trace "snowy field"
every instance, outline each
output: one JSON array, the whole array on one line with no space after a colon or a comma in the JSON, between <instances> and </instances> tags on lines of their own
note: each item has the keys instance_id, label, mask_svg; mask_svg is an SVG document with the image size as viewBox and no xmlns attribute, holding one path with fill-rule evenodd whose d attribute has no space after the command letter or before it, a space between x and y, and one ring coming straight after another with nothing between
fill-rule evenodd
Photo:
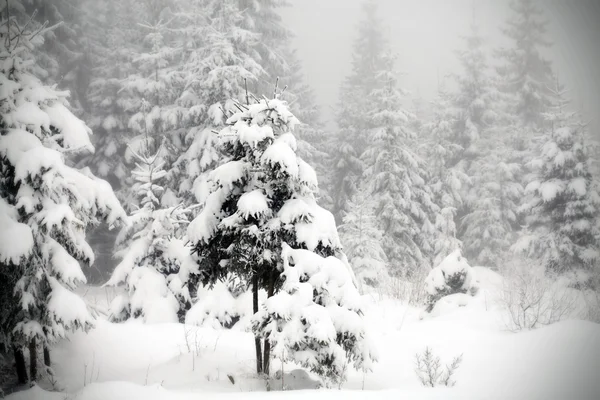
<instances>
[{"instance_id":1,"label":"snowy field","mask_svg":"<svg viewBox=\"0 0 600 400\"><path fill-rule=\"evenodd\" d=\"M367 306L366 318L379 352L379 361L370 375L350 371L348 380L341 388L313 391L280 391L282 384L280 378L271 380L272 393L265 393L265 381L255 377L253 335L244 331L244 319L231 330L217 330L177 324L143 324L136 322L113 324L101 319L89 334L78 333L58 345L52 353L56 377L63 392L49 392L37 387L7 396L9 400L66 399L89 400L154 400L286 398L371 399L597 399L600 392L600 324L572 319L531 331L513 333L506 330L506 320L498 299L501 283L500 276L484 268L474 268L481 290L465 307L453 307L449 304L438 314L424 317L420 309L402 304L398 301L373 295L363 296ZM446 364L462 353L463 361L456 373L454 387L424 388L415 374L415 354L422 353L427 346ZM115 295L114 289L89 287L80 289L90 304L95 306L100 312ZM313 383L304 377L291 365L284 365L283 385L289 388L310 388ZM275 359L273 370L281 370L281 364Z\"/></svg>"}]
</instances>

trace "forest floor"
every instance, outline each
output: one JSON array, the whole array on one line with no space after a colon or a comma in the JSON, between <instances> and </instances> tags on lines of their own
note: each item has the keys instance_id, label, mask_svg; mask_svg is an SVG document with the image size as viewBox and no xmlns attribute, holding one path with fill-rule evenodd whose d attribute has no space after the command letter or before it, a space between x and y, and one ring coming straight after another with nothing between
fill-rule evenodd
<instances>
[{"instance_id":1,"label":"forest floor","mask_svg":"<svg viewBox=\"0 0 600 400\"><path fill-rule=\"evenodd\" d=\"M379 361L371 373L349 372L348 380L341 388L323 389L308 393L304 390L281 391L282 384L289 388L306 389L313 384L310 378L294 370L296 366L284 365L284 381L273 379L270 393L266 393L265 380L256 377L252 334L243 331L243 320L230 330L217 330L177 324L146 325L134 322L113 324L101 319L89 334L77 333L54 348L52 354L55 373L61 392L52 391L48 382L7 396L11 400L122 400L254 399L303 398L308 395L316 399L501 399L600 399L600 324L572 319L530 331L515 333L506 330L506 316L499 304L497 293L502 280L499 276L483 268L475 268L482 290L465 306L448 306L437 316L424 316L421 310L392 299L369 295L365 296L367 321L379 351ZM440 358L442 367L461 354L463 360L454 377L455 387L424 388L415 372L415 355L424 351L427 346ZM82 290L89 302L102 310L114 296L113 292L100 288L89 287ZM277 359L271 364L274 371L282 369Z\"/></svg>"}]
</instances>

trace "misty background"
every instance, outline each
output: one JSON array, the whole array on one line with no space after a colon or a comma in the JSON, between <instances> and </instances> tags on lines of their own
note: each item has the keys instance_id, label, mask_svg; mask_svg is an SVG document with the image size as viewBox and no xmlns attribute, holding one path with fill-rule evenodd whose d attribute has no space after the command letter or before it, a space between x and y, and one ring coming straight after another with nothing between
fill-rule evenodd
<instances>
[{"instance_id":1,"label":"misty background","mask_svg":"<svg viewBox=\"0 0 600 400\"><path fill-rule=\"evenodd\" d=\"M401 85L411 92L411 97L420 97L425 101L431 100L436 94L438 83L451 83L446 74L460 72L455 51L463 46L462 37L468 34L470 21L475 16L489 52L505 44L505 38L501 31L510 15L509 0L419 0L379 0L379 16L384 20L392 48L398 55L397 69L405 74L401 79ZM337 104L340 84L351 68L352 42L356 37L356 29L360 16L362 0L290 0L290 7L283 8L281 12L285 22L295 35L292 41L302 62L307 82L314 90L319 104L330 128L334 128L333 109ZM577 108L583 111L594 127L600 126L600 121L593 116L600 108L600 9L600 0L545 0L540 2L548 22L548 37L553 43L552 47L545 50L561 80L571 90L569 94ZM490 53L490 64L495 62Z\"/></svg>"}]
</instances>

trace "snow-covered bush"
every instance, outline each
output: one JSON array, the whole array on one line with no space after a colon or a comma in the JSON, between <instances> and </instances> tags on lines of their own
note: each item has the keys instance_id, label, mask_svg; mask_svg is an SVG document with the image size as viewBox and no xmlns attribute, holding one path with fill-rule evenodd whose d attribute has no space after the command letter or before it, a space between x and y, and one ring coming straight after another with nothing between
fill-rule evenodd
<instances>
[{"instance_id":1,"label":"snow-covered bush","mask_svg":"<svg viewBox=\"0 0 600 400\"><path fill-rule=\"evenodd\" d=\"M473 272L465 257L463 257L460 250L456 250L449 255L436 267L431 270L425 281L426 290L428 295L427 304L427 312L431 311L438 300L446 296L457 293L469 294L474 295L477 291Z\"/></svg>"},{"instance_id":2,"label":"snow-covered bush","mask_svg":"<svg viewBox=\"0 0 600 400\"><path fill-rule=\"evenodd\" d=\"M28 344L35 351L37 342L46 346L65 336L68 331L91 328L94 322L94 315L83 300L73 291L78 283L87 281L80 264L91 265L95 257L85 237L86 228L104 221L111 225L119 224L125 215L109 184L93 176L87 168L81 170L70 167L66 156L73 153L95 151L89 140L90 129L69 111L66 93L44 85L30 71L35 62L30 53L41 38L40 32L27 32L13 20L7 21L3 11L0 26L0 139L0 276L2 280L3 302L1 313L0 342L11 343L18 348Z\"/></svg>"},{"instance_id":3,"label":"snow-covered bush","mask_svg":"<svg viewBox=\"0 0 600 400\"><path fill-rule=\"evenodd\" d=\"M218 281L211 287L202 287L198 288L196 296L193 300L194 304L186 314L185 323L187 324L210 327L214 329L230 328L243 318L250 315L251 309L247 306L252 302L251 293L247 291L235 277L231 276L222 281Z\"/></svg>"},{"instance_id":4,"label":"snow-covered bush","mask_svg":"<svg viewBox=\"0 0 600 400\"><path fill-rule=\"evenodd\" d=\"M324 378L326 384L344 382L348 363L352 363L356 369L369 371L376 356L367 335L360 295L345 264L337 258L329 256L325 258L309 250L293 249L284 243L282 252L283 262L283 290L266 300L264 308L253 317L253 329L271 342L273 354L284 362L292 362L300 365Z\"/></svg>"},{"instance_id":5,"label":"snow-covered bush","mask_svg":"<svg viewBox=\"0 0 600 400\"><path fill-rule=\"evenodd\" d=\"M546 273L543 266L533 260L520 259L516 258L505 269L504 278L500 302L505 311L505 324L507 329L514 332L552 324L570 316L576 308L577 291L568 287L569 279L559 279Z\"/></svg>"},{"instance_id":6,"label":"snow-covered bush","mask_svg":"<svg viewBox=\"0 0 600 400\"><path fill-rule=\"evenodd\" d=\"M139 197L139 207L128 219L128 223L117 236L117 257L122 258L106 285L113 286L125 283L127 293L116 297L111 304L110 319L114 321L120 321L132 318L140 318L147 322L166 322L183 321L186 311L192 305L188 285L190 274L195 273L197 266L191 257L191 249L187 245L184 236L185 228L188 222L187 210L179 206L161 208L161 198L165 190L159 183L166 173L163 167L164 163L160 157L162 145L154 155L149 155L148 141L140 153L130 149L137 160L137 168L132 172L137 182L132 189Z\"/></svg>"}]
</instances>

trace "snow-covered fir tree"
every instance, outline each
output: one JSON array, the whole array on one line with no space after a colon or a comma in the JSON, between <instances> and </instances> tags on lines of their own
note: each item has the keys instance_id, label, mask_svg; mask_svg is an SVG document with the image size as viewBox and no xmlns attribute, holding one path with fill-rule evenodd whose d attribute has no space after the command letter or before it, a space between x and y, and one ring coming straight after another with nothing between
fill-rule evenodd
<instances>
[{"instance_id":1,"label":"snow-covered fir tree","mask_svg":"<svg viewBox=\"0 0 600 400\"><path fill-rule=\"evenodd\" d=\"M381 70L383 62L383 55L386 49L387 39L382 31L382 22L377 13L378 9L376 1L366 0L362 6L362 17L358 29L358 35L353 45L352 66L351 72L345 79L340 89L339 104L336 114L336 122L339 129L331 142L331 150L333 161L333 171L331 192L333 196L333 211L338 221L342 221L343 216L348 210L347 204L354 193L359 187L364 168L360 159L369 139L365 132L372 128L368 114L368 96L377 88L379 83L374 76Z\"/></svg>"},{"instance_id":2,"label":"snow-covered fir tree","mask_svg":"<svg viewBox=\"0 0 600 400\"><path fill-rule=\"evenodd\" d=\"M35 13L35 20L57 27L45 35L43 44L35 49L36 64L32 72L46 84L57 84L62 89L69 89L71 94L69 98L70 108L80 116L84 112L87 64L85 60L81 40L82 32L80 23L83 11L83 0L24 0L22 4L24 17L28 18ZM12 4L13 11L16 11L16 4Z\"/></svg>"},{"instance_id":3,"label":"snow-covered fir tree","mask_svg":"<svg viewBox=\"0 0 600 400\"><path fill-rule=\"evenodd\" d=\"M475 13L469 35L465 37L466 46L458 55L463 72L455 77L458 84L458 89L454 104L458 112L457 139L456 143L462 147L456 162L460 169L465 172L470 184L464 185L462 206L458 211L458 227L459 237L464 245L464 253L470 260L479 264L494 267L501 266L514 238L514 230L519 226L517 211L522 193L521 177L522 167L514 156L513 146L514 118L509 109L514 103L512 96L499 93L497 80L488 67L484 43L476 22Z\"/></svg>"},{"instance_id":4,"label":"snow-covered fir tree","mask_svg":"<svg viewBox=\"0 0 600 400\"><path fill-rule=\"evenodd\" d=\"M140 51L143 35L134 21L138 21L135 16L139 15L139 4L133 0L109 1L82 0L84 11L82 25L86 32L83 41L91 67L89 72L90 80L86 96L87 110L90 116L89 123L94 133L94 144L98 151L82 160L82 164L91 165L96 174L110 181L119 193L120 189L128 185L129 171L124 158L127 143L130 137L127 125L130 116L127 112L127 103L121 94L124 80L134 73L133 57Z\"/></svg>"},{"instance_id":5,"label":"snow-covered fir tree","mask_svg":"<svg viewBox=\"0 0 600 400\"><path fill-rule=\"evenodd\" d=\"M296 141L291 131L299 123L280 99L264 99L259 102L245 105L237 104L240 111L228 118L227 125L218 135L225 162L210 173L211 190L200 213L189 226L188 234L198 258L201 282L209 285L233 273L253 287L253 313L259 312L259 289L264 289L269 299L281 289L284 264L282 249L284 243L297 249L303 249L317 257L339 256L344 259L332 214L317 205L313 194L318 189L315 171L296 154ZM270 339L277 339L270 330L271 324L254 324L255 343L257 358L257 372L268 373L272 355ZM339 345L343 340L349 353L362 342L346 339L340 331L335 340ZM298 350L280 342L290 354ZM341 262L346 274L351 274L348 266ZM325 356L320 362L328 364Z\"/></svg>"},{"instance_id":6,"label":"snow-covered fir tree","mask_svg":"<svg viewBox=\"0 0 600 400\"><path fill-rule=\"evenodd\" d=\"M340 237L344 248L355 275L363 290L370 288L382 288L389 279L386 262L386 256L382 246L383 234L375 215L375 209L376 203L369 190L363 188L357 191L349 203L349 211L344 215L343 223L340 227Z\"/></svg>"},{"instance_id":7,"label":"snow-covered fir tree","mask_svg":"<svg viewBox=\"0 0 600 400\"><path fill-rule=\"evenodd\" d=\"M282 361L297 363L322 377L326 386L345 382L349 365L360 371L367 372L371 370L377 355L368 335L362 316L363 312L360 295L345 264L336 257L324 257L312 251L303 249L294 249L282 242L282 288L278 293L267 299L264 306L253 318L253 329L268 340L272 346L272 353Z\"/></svg>"},{"instance_id":8,"label":"snow-covered fir tree","mask_svg":"<svg viewBox=\"0 0 600 400\"><path fill-rule=\"evenodd\" d=\"M171 169L172 165L183 150L183 139L188 109L176 103L184 88L184 75L179 67L181 47L173 33L173 17L165 2L141 2L147 6L146 14L153 19L141 25L147 34L144 38L144 50L132 60L137 71L124 81L121 96L130 117L128 125L131 134L136 136L128 143L131 148L136 149L139 144L149 140L159 143L164 138L161 157L167 171ZM162 182L166 193L160 198L169 205L174 205L177 201L178 182L170 182L166 179ZM125 156L127 162L131 162L132 154L126 151ZM166 23L162 21L169 18Z\"/></svg>"},{"instance_id":9,"label":"snow-covered fir tree","mask_svg":"<svg viewBox=\"0 0 600 400\"><path fill-rule=\"evenodd\" d=\"M598 234L598 226L597 221L600 209L600 197L593 183L594 179L590 170L590 158L584 143L583 131L575 113L568 111L563 89L557 83L553 93L557 100L549 112L544 113L548 127L538 148L538 155L530 164L535 173L526 188L528 199L522 208L526 215L527 228L515 248L534 258L540 259L548 273L584 272L575 278L574 284L587 284L591 273L597 273L600 250L597 240Z\"/></svg>"},{"instance_id":10,"label":"snow-covered fir tree","mask_svg":"<svg viewBox=\"0 0 600 400\"><path fill-rule=\"evenodd\" d=\"M278 78L287 84L291 90L295 91L295 86L289 77L298 71L297 67L294 63L294 58L290 50L290 41L292 34L284 24L278 10L290 4L285 0L237 0L238 8L243 15L239 26L255 34L260 38L254 46L256 53L255 58L263 69L262 73L256 76L257 80L253 84L251 90L255 93L270 93L273 89L274 83Z\"/></svg>"},{"instance_id":11,"label":"snow-covered fir tree","mask_svg":"<svg viewBox=\"0 0 600 400\"><path fill-rule=\"evenodd\" d=\"M8 20L4 2L0 9L2 17L0 25L0 84L3 88L0 103L0 174L2 182L0 193L0 262L1 276L14 286L6 289L11 293L2 308L0 335L2 342L13 346L20 382L26 380L22 347L29 345L31 380L35 380L37 345L48 346L72 331L79 329L88 330L94 323L94 313L74 290L78 283L87 281L81 266L94 263L94 255L85 237L87 227L103 221L113 226L126 217L109 184L94 177L88 169L77 170L69 165L67 156L80 152L90 152L94 150L89 138L90 129L69 110L66 98L68 94L44 85L32 72L35 61L31 51L43 42L42 37L46 29L37 25L19 26L15 19ZM49 353L45 351L45 363L50 364Z\"/></svg>"},{"instance_id":12,"label":"snow-covered fir tree","mask_svg":"<svg viewBox=\"0 0 600 400\"><path fill-rule=\"evenodd\" d=\"M511 42L510 46L499 50L501 61L499 72L505 77L502 90L514 96L515 100L510 106L509 113L520 116L522 126L534 129L540 129L545 121L543 116L552 100L548 87L552 87L553 77L551 64L543 55L543 50L551 45L546 36L546 30L547 22L544 17L540 2L536 0L513 0L510 5L512 10L512 15L503 30L505 35Z\"/></svg>"},{"instance_id":13,"label":"snow-covered fir tree","mask_svg":"<svg viewBox=\"0 0 600 400\"><path fill-rule=\"evenodd\" d=\"M188 221L187 210L180 206L165 207L161 205L161 199L165 193L164 187L160 185L166 174L162 157L162 145L156 150L155 142L146 137L142 147L138 151L130 149L136 160L137 168L131 172L136 181L133 190L139 199L137 208L128 219L128 223L122 230L117 238L117 249L116 256L122 260L116 267L107 285L112 286L124 284L127 293L116 298L111 305L110 318L114 321L120 321L137 317L147 323L184 321L185 312L192 305L188 285L190 276L198 269L191 257L191 249L187 247L184 234Z\"/></svg>"},{"instance_id":14,"label":"snow-covered fir tree","mask_svg":"<svg viewBox=\"0 0 600 400\"><path fill-rule=\"evenodd\" d=\"M463 195L470 182L468 175L464 172L461 163L461 156L463 152L463 148L456 140L455 130L457 129L457 111L452 105L452 97L445 89L440 88L436 97L432 102L432 120L424 125L422 130L427 133L427 149L426 153L428 161L430 176L428 182L434 201L440 208L440 213L436 215L434 223L436 228L440 235L438 239L434 241L434 265L438 264L448 255L457 249L462 247L462 243L457 238L457 225L456 218L458 210L464 207Z\"/></svg>"},{"instance_id":15,"label":"snow-covered fir tree","mask_svg":"<svg viewBox=\"0 0 600 400\"><path fill-rule=\"evenodd\" d=\"M372 195L376 197L377 204L375 212L384 234L383 246L387 257L390 274L397 276L410 276L428 265L433 254L433 242L437 234L433 223L440 209L433 201L433 196L427 183L428 175L424 161L411 150L415 147L415 135L409 124L412 115L403 109L401 102L403 94L399 88L394 69L395 56L386 55L384 67L375 73L380 88L373 90L369 96L368 112L370 123L373 127L370 131L370 143L363 156L364 162L367 167L365 173L368 181L372 183Z\"/></svg>"},{"instance_id":16,"label":"snow-covered fir tree","mask_svg":"<svg viewBox=\"0 0 600 400\"><path fill-rule=\"evenodd\" d=\"M495 122L497 118L495 109L497 105L495 101L497 89L488 64L484 44L477 22L473 20L471 24L469 34L464 38L465 47L457 52L457 57L462 69L461 73L453 75L457 86L456 92L453 96L453 105L456 111L456 121L453 143L460 146L460 151L456 154L452 164L457 166L466 172L469 167L469 163L477 154L477 145L478 139L485 135L485 130Z\"/></svg>"},{"instance_id":17,"label":"snow-covered fir tree","mask_svg":"<svg viewBox=\"0 0 600 400\"><path fill-rule=\"evenodd\" d=\"M255 47L259 41L259 35L241 26L245 15L239 10L236 0L219 1L215 0L194 0L191 6L182 11L178 17L183 21L184 48L185 54L181 67L184 73L184 89L178 101L179 105L189 108L188 123L191 127L186 136L187 149L180 157L176 164L172 179L179 182L179 195L184 198L187 204L201 203L206 195L206 172L215 167L218 160L218 154L215 147L213 130L218 130L222 128L227 117L224 110L234 108L231 99L245 102L246 92L264 71L259 63L260 59Z\"/></svg>"}]
</instances>

